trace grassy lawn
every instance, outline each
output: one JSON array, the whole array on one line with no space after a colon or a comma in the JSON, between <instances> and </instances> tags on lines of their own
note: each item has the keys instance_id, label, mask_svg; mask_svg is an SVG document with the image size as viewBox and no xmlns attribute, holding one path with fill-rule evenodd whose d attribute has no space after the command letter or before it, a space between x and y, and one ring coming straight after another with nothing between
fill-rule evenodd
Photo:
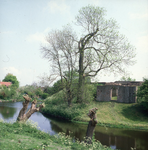
<instances>
[{"instance_id":1,"label":"grassy lawn","mask_svg":"<svg viewBox=\"0 0 148 150\"><path fill-rule=\"evenodd\" d=\"M44 113L48 115L52 115L51 114L56 117L56 116L72 121L82 123L88 122L90 120L88 116L87 115L89 111L89 109L96 107L98 108L97 115L98 125L113 127L122 128L142 129L148 130L148 114L147 116L145 112L143 112L142 108L139 107L139 105L134 103L135 104L117 103L116 101L112 102L98 102L94 101L90 103L86 104L82 104L72 103L71 107L68 107L66 102L62 101L62 99L54 99L52 96L45 101L46 106L43 110L43 114Z\"/></svg>"},{"instance_id":2,"label":"grassy lawn","mask_svg":"<svg viewBox=\"0 0 148 150\"><path fill-rule=\"evenodd\" d=\"M0 150L25 150L23 149L32 150L83 150L81 149L90 150L90 149L97 150L110 150L112 149L105 146L104 146L99 142L97 142L93 141L93 146L92 144L88 145L85 144L87 143L77 141L73 142L73 139L69 136L65 136L65 134L63 133L61 133L55 136L50 136L49 134L39 130L33 125L35 124L28 124L30 125L23 123L6 123L0 120Z\"/></svg>"},{"instance_id":3,"label":"grassy lawn","mask_svg":"<svg viewBox=\"0 0 148 150\"><path fill-rule=\"evenodd\" d=\"M7 149L11 150L24 149L44 149L46 146L46 149L54 150L56 149L58 150L59 148L62 149L67 149L67 150L69 149L64 146L63 148L61 145L57 144L52 141L48 139L48 141L46 140L34 138L29 136L14 134L12 133L1 139L0 140L0 147L1 147L0 149L3 150Z\"/></svg>"},{"instance_id":4,"label":"grassy lawn","mask_svg":"<svg viewBox=\"0 0 148 150\"><path fill-rule=\"evenodd\" d=\"M0 122L0 150L17 150L28 149L32 150L47 149L53 150L64 149L64 150L66 149L68 150L69 148L64 145L60 144L57 143L52 140L53 137L51 137L47 134L38 130L35 128L24 124L20 124L16 123L12 124L8 123L4 123Z\"/></svg>"},{"instance_id":5,"label":"grassy lawn","mask_svg":"<svg viewBox=\"0 0 148 150\"><path fill-rule=\"evenodd\" d=\"M117 100L117 96L114 96L114 98L113 96L111 100Z\"/></svg>"},{"instance_id":6,"label":"grassy lawn","mask_svg":"<svg viewBox=\"0 0 148 150\"><path fill-rule=\"evenodd\" d=\"M96 107L98 108L97 115L97 119L100 125L102 124L106 125L105 124L109 126L113 126L121 128L129 128L144 129L148 129L148 116L145 114L143 112L138 106L139 105L132 104L128 104L112 102L95 102L89 106L88 105L88 109L90 109L94 107ZM88 121L89 119L84 113L79 119L84 121L86 120Z\"/></svg>"}]
</instances>

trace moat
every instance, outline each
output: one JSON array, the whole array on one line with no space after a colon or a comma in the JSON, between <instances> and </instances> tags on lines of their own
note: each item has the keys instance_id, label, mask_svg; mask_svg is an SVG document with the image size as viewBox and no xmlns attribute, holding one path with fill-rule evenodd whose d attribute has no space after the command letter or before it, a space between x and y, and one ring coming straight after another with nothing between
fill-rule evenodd
<instances>
[{"instance_id":1,"label":"moat","mask_svg":"<svg viewBox=\"0 0 148 150\"><path fill-rule=\"evenodd\" d=\"M147 150L148 146L148 131L130 130L124 129L110 128L97 126L95 129L95 139L99 140L103 145L106 145L112 148L112 149L131 150L131 146L133 149L134 147L138 150ZM64 132L64 133L73 137L73 138L77 138L82 141L83 139L86 135L87 125L80 124L68 122L66 121L53 118L46 116L45 116L39 112L36 112L31 116L30 120L31 120L38 123L38 125L39 129L49 133L52 135L57 134L60 132ZM0 119L2 119L8 122L15 121L21 108L22 108L22 102L17 102L15 103L11 102L8 102L4 103L0 103Z\"/></svg>"}]
</instances>

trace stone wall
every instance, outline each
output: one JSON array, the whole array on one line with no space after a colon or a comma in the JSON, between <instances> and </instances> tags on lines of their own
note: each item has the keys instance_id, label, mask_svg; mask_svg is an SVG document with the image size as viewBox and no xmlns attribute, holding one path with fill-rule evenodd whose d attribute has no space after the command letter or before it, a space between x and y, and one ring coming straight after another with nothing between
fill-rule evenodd
<instances>
[{"instance_id":1,"label":"stone wall","mask_svg":"<svg viewBox=\"0 0 148 150\"><path fill-rule=\"evenodd\" d=\"M98 86L97 89L97 101L111 101L113 95L114 97L115 95L115 93L112 94L113 91L116 91L117 98L117 102L124 103L135 103L136 101L136 97L135 95L137 88L136 86L130 86L114 85L105 85L103 86Z\"/></svg>"}]
</instances>

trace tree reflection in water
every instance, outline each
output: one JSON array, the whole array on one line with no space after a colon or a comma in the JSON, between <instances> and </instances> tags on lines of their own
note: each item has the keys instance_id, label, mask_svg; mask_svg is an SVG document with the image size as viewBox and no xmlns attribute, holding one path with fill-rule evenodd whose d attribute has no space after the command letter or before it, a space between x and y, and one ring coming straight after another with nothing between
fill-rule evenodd
<instances>
[{"instance_id":1,"label":"tree reflection in water","mask_svg":"<svg viewBox=\"0 0 148 150\"><path fill-rule=\"evenodd\" d=\"M0 107L0 114L2 115L2 119L8 119L13 118L14 115L17 111L17 109L12 107L7 107L4 106Z\"/></svg>"}]
</instances>

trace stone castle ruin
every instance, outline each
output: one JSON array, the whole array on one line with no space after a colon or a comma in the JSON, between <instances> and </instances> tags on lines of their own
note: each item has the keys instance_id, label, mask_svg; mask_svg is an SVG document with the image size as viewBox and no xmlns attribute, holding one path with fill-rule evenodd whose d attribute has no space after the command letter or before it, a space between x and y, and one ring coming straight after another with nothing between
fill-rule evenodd
<instances>
[{"instance_id":1,"label":"stone castle ruin","mask_svg":"<svg viewBox=\"0 0 148 150\"><path fill-rule=\"evenodd\" d=\"M113 97L117 97L117 100L113 100L120 103L135 103L137 102L136 97L136 92L138 88L138 86L141 86L143 82L133 81L117 81L115 82L109 82L111 83L103 82L99 82L100 86L97 86L97 96L96 100L98 101L102 101L106 102L113 101L112 99Z\"/></svg>"}]
</instances>

